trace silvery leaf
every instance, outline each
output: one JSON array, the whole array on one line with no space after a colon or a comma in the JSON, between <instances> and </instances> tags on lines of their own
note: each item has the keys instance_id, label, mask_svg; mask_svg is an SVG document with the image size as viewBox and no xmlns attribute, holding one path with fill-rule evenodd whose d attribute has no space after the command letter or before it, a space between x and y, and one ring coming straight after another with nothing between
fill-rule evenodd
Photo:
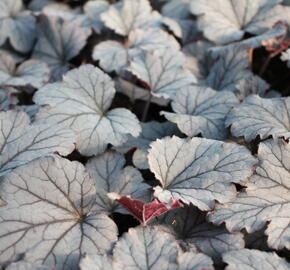
<instances>
[{"instance_id":1,"label":"silvery leaf","mask_svg":"<svg viewBox=\"0 0 290 270\"><path fill-rule=\"evenodd\" d=\"M225 270L282 270L286 270L290 269L290 264L285 260L281 258L274 253L270 253L257 250L243 249L244 250L232 251L228 252L223 255L223 259L228 265Z\"/></svg>"},{"instance_id":2,"label":"silvery leaf","mask_svg":"<svg viewBox=\"0 0 290 270\"><path fill-rule=\"evenodd\" d=\"M150 52L146 53L133 59L128 70L138 77L141 81L145 83L153 96L167 98L167 99L171 98L175 95L176 91L182 88L192 84L196 82L196 79L194 75L188 71L183 69L183 65L185 64L185 59L184 55L180 52L173 51L169 49L165 50Z\"/></svg>"},{"instance_id":3,"label":"silvery leaf","mask_svg":"<svg viewBox=\"0 0 290 270\"><path fill-rule=\"evenodd\" d=\"M256 35L261 34L270 28L278 21L289 18L287 7L279 5L283 0L272 0L268 1L262 0L251 1L245 0L225 0L211 1L209 2L205 0L193 0L191 3L191 10L193 14L198 16L198 23L205 36L209 39L220 44L225 44L242 39L246 32Z\"/></svg>"},{"instance_id":4,"label":"silvery leaf","mask_svg":"<svg viewBox=\"0 0 290 270\"><path fill-rule=\"evenodd\" d=\"M47 63L52 72L56 72L62 69L68 65L69 60L78 55L80 51L85 45L88 37L88 33L82 29L82 28L71 22L66 22L59 18L53 17L49 17L41 16L39 20L38 29L37 28L38 38L36 44L33 51L32 58L41 60Z\"/></svg>"},{"instance_id":5,"label":"silvery leaf","mask_svg":"<svg viewBox=\"0 0 290 270\"><path fill-rule=\"evenodd\" d=\"M23 53L28 53L32 48L35 40L36 34L36 21L34 17L28 11L24 11L22 0L1 0L0 5L0 45L3 45L7 39L8 39L13 48Z\"/></svg>"},{"instance_id":6,"label":"silvery leaf","mask_svg":"<svg viewBox=\"0 0 290 270\"><path fill-rule=\"evenodd\" d=\"M248 96L252 94L256 94L262 97L264 97L266 96L266 92L270 87L270 85L265 81L259 77L255 75L246 79L242 79L241 82L240 80L236 86L236 91L235 93L239 100L243 100Z\"/></svg>"},{"instance_id":7,"label":"silvery leaf","mask_svg":"<svg viewBox=\"0 0 290 270\"><path fill-rule=\"evenodd\" d=\"M232 183L244 183L253 172L253 167L256 163L256 159L251 154L247 148L233 143L226 143L219 141L201 138L183 139L173 136L172 138L168 137L151 143L151 147L148 157L150 168L162 185L155 187L155 195L160 201L167 202L171 200L171 198L180 200L186 204L191 203L196 206L201 210L209 210L213 208L216 201L223 203L231 201L236 197L236 190Z\"/></svg>"},{"instance_id":8,"label":"silvery leaf","mask_svg":"<svg viewBox=\"0 0 290 270\"><path fill-rule=\"evenodd\" d=\"M91 0L87 2L86 3L83 8L84 10L85 15L88 17L88 23L97 33L101 33L100 32L104 26L102 21L101 20L100 15L104 12L109 8L109 3L105 0Z\"/></svg>"},{"instance_id":9,"label":"silvery leaf","mask_svg":"<svg viewBox=\"0 0 290 270\"><path fill-rule=\"evenodd\" d=\"M241 105L234 108L228 116L226 123L227 127L231 125L231 131L234 136L243 136L248 141L255 139L259 135L262 140L270 136L274 138L283 137L287 139L290 138L290 121L289 117L290 105L290 97L282 98L272 98L270 99L262 98L256 95L252 95L247 97Z\"/></svg>"},{"instance_id":10,"label":"silvery leaf","mask_svg":"<svg viewBox=\"0 0 290 270\"><path fill-rule=\"evenodd\" d=\"M43 124L39 125L30 125L29 117L25 112L17 111L8 111L6 112L0 112L0 127L1 131L0 136L0 175L3 175L7 173L11 170L17 167L22 166L33 160L43 156L52 155L55 151L64 156L69 154L74 150L75 146L76 137L72 131L56 125L52 126Z\"/></svg>"},{"instance_id":11,"label":"silvery leaf","mask_svg":"<svg viewBox=\"0 0 290 270\"><path fill-rule=\"evenodd\" d=\"M148 0L122 0L120 4L110 6L109 9L101 14L101 19L107 27L113 30L118 34L124 36L128 36L132 30L139 28L147 28L147 26L154 24L155 12L152 12L152 9Z\"/></svg>"},{"instance_id":12,"label":"silvery leaf","mask_svg":"<svg viewBox=\"0 0 290 270\"><path fill-rule=\"evenodd\" d=\"M185 252L187 253L180 254L178 258L177 259L178 265L177 270L202 270L200 269L212 270L214 269L212 260L207 256L201 253L197 254L196 254L192 252Z\"/></svg>"},{"instance_id":13,"label":"silvery leaf","mask_svg":"<svg viewBox=\"0 0 290 270\"><path fill-rule=\"evenodd\" d=\"M289 188L290 176L289 172L290 168L290 144L282 140L268 140L265 142L260 143L258 152L259 164L254 175L249 180L246 191L239 194L236 200L228 204L218 206L210 216L210 220L215 223L225 222L227 227L231 231L235 231L244 228L250 233L261 229L269 222L265 233L268 235L268 245L273 248L278 249L285 247L290 248L289 204L290 198Z\"/></svg>"},{"instance_id":14,"label":"silvery leaf","mask_svg":"<svg viewBox=\"0 0 290 270\"><path fill-rule=\"evenodd\" d=\"M111 40L102 42L96 45L93 52L93 60L100 60L100 65L105 71L110 72L115 71L119 73L122 69L126 68L131 60L139 55L144 51L153 51L159 49L164 49L168 48L175 50L179 50L180 47L177 41L170 35L164 31L160 29L150 29L148 30L136 29L131 31L128 37L126 44L122 44L116 41Z\"/></svg>"},{"instance_id":15,"label":"silvery leaf","mask_svg":"<svg viewBox=\"0 0 290 270\"><path fill-rule=\"evenodd\" d=\"M113 251L113 255L118 267L117 269L124 269L133 270L137 269L144 270L158 270L162 269L171 270L176 270L176 259L178 255L179 249L178 243L175 241L174 237L169 234L158 229L158 227L142 226L129 229L128 233L125 233L117 243Z\"/></svg>"},{"instance_id":16,"label":"silvery leaf","mask_svg":"<svg viewBox=\"0 0 290 270\"><path fill-rule=\"evenodd\" d=\"M236 84L241 80L246 79L253 76L252 72L249 69L249 60L247 51L247 47L240 45L235 45L237 46L227 48L216 54L214 54L214 58L217 58L215 63L210 70L210 72L205 81L204 84L210 87L215 90L225 90L236 91Z\"/></svg>"},{"instance_id":17,"label":"silvery leaf","mask_svg":"<svg viewBox=\"0 0 290 270\"><path fill-rule=\"evenodd\" d=\"M8 270L50 270L52 269L48 267L43 265L38 265L23 261L19 261L19 262L12 263L8 265L5 269Z\"/></svg>"},{"instance_id":18,"label":"silvery leaf","mask_svg":"<svg viewBox=\"0 0 290 270\"><path fill-rule=\"evenodd\" d=\"M80 261L80 270L112 270L116 269L113 264L112 258L108 255L104 254L100 255L98 254L94 254L96 255L87 255L83 258Z\"/></svg>"},{"instance_id":19,"label":"silvery leaf","mask_svg":"<svg viewBox=\"0 0 290 270\"><path fill-rule=\"evenodd\" d=\"M4 85L21 86L30 85L36 88L38 88L42 86L48 81L49 77L49 70L47 66L44 62L37 60L28 60L16 67L17 63L15 61L11 56L1 52L0 55L0 85Z\"/></svg>"},{"instance_id":20,"label":"silvery leaf","mask_svg":"<svg viewBox=\"0 0 290 270\"><path fill-rule=\"evenodd\" d=\"M41 105L49 105L42 108L37 115L37 121L40 123L44 122L52 124L60 124L66 127L70 127L77 135L77 148L81 154L89 156L104 152L109 143L115 146L118 146L126 142L129 134L136 137L138 136L141 130L137 117L127 109L122 108L118 108L108 111L115 94L114 84L111 78L98 68L91 65L82 65L81 67L71 70L63 77L63 81L58 83L48 84L36 92L34 99L35 103Z\"/></svg>"},{"instance_id":21,"label":"silvery leaf","mask_svg":"<svg viewBox=\"0 0 290 270\"><path fill-rule=\"evenodd\" d=\"M162 15L167 16L173 18L181 19L185 19L189 17L190 15L190 0L171 0L169 1L163 5L162 10Z\"/></svg>"},{"instance_id":22,"label":"silvery leaf","mask_svg":"<svg viewBox=\"0 0 290 270\"><path fill-rule=\"evenodd\" d=\"M116 82L116 91L125 95L129 97L131 102L135 104L135 100L141 99L139 100L147 101L150 97L150 93L148 89L142 88L128 81L121 78L117 78L119 79ZM169 102L167 99L166 99L153 96L151 98L151 102L157 104L161 106L167 106Z\"/></svg>"},{"instance_id":23,"label":"silvery leaf","mask_svg":"<svg viewBox=\"0 0 290 270\"><path fill-rule=\"evenodd\" d=\"M1 186L1 197L8 203L0 209L1 214L0 227L0 262L6 261L18 254L25 253L24 260L33 263L42 264L59 269L77 269L80 256L93 251L103 253L111 250L113 244L117 239L117 228L114 222L108 217L102 214L95 214L91 212L95 201L96 189L93 181L85 171L84 166L78 162L72 162L57 156L35 160L28 165L17 169L3 179Z\"/></svg>"},{"instance_id":24,"label":"silvery leaf","mask_svg":"<svg viewBox=\"0 0 290 270\"><path fill-rule=\"evenodd\" d=\"M229 112L235 105L239 104L239 101L233 93L226 91L218 92L206 87L194 86L189 86L178 90L171 105L174 113L164 112L161 113L170 121L177 124L180 130L188 136L191 137L195 136L201 133L203 137L214 139L226 139L229 133L225 126L225 119Z\"/></svg>"},{"instance_id":25,"label":"silvery leaf","mask_svg":"<svg viewBox=\"0 0 290 270\"><path fill-rule=\"evenodd\" d=\"M96 198L96 204L94 208L96 211L115 212L119 212L124 213L124 209L119 206L117 202L112 201L107 195L107 193L114 192L123 196L130 195L133 199L146 200L149 195L149 190L150 186L143 182L143 178L140 172L132 166L126 166L124 169L125 159L123 155L112 151L109 151L91 159L87 162L86 168L90 175L95 181L96 187L98 191Z\"/></svg>"}]
</instances>

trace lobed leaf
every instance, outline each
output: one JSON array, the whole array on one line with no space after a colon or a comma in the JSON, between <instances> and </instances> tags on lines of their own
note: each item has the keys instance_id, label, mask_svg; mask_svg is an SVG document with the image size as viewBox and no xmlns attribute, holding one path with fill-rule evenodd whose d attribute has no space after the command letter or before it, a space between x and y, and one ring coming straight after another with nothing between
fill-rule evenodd
<instances>
[{"instance_id":1,"label":"lobed leaf","mask_svg":"<svg viewBox=\"0 0 290 270\"><path fill-rule=\"evenodd\" d=\"M86 168L90 175L95 181L96 187L98 191L96 198L96 204L94 208L96 211L119 212L124 213L123 209L119 207L117 203L112 201L107 195L107 193L114 192L123 196L128 195L135 199L147 200L150 195L149 190L150 186L145 183L141 174L138 170L131 166L126 166L124 169L125 161L124 155L114 152L106 152L89 160L86 165Z\"/></svg>"},{"instance_id":2,"label":"lobed leaf","mask_svg":"<svg viewBox=\"0 0 290 270\"><path fill-rule=\"evenodd\" d=\"M178 90L171 105L174 113L171 113L162 111L161 114L165 116L167 120L177 124L180 130L188 136L192 137L200 134L204 137L214 139L226 139L229 133L225 126L225 119L231 109L240 102L238 100L234 94L227 91L217 92L209 88L197 86L189 86Z\"/></svg>"},{"instance_id":3,"label":"lobed leaf","mask_svg":"<svg viewBox=\"0 0 290 270\"><path fill-rule=\"evenodd\" d=\"M268 99L262 98L256 95L248 96L241 105L233 109L226 119L226 126L231 126L231 131L234 136L243 136L248 141L255 139L259 135L262 140L270 136L274 138L283 137L286 139L290 138L290 120L289 116L290 106L290 98L274 98Z\"/></svg>"},{"instance_id":4,"label":"lobed leaf","mask_svg":"<svg viewBox=\"0 0 290 270\"><path fill-rule=\"evenodd\" d=\"M29 125L30 121L29 117L25 112L17 111L9 111L5 112L0 112L0 175L6 174L13 169L26 164L35 159L45 156L51 155L56 152L62 155L69 155L75 148L76 136L71 130L65 129L61 126L57 125L52 126L44 124L38 125Z\"/></svg>"},{"instance_id":5,"label":"lobed leaf","mask_svg":"<svg viewBox=\"0 0 290 270\"><path fill-rule=\"evenodd\" d=\"M249 180L246 191L240 193L235 201L225 205L219 205L210 216L210 220L215 223L225 222L227 227L231 231L235 231L244 228L250 233L261 229L269 222L266 232L268 236L268 245L273 248L278 249L285 247L289 249L290 247L289 205L290 199L289 191L290 187L290 176L289 172L290 168L290 144L282 140L268 140L268 141L260 143L258 152L259 164L254 175Z\"/></svg>"},{"instance_id":6,"label":"lobed leaf","mask_svg":"<svg viewBox=\"0 0 290 270\"><path fill-rule=\"evenodd\" d=\"M41 105L51 105L45 107L40 110L36 117L38 122L46 122L52 124L60 124L66 127L70 127L77 135L77 148L81 154L89 156L105 152L108 142L115 146L120 145L126 141L130 133L133 136L138 136L141 130L138 120L134 114L123 108L118 108L108 111L115 94L115 90L113 82L109 76L96 67L89 65L82 65L81 67L70 71L63 78L62 82L47 85L39 90L34 96L35 103Z\"/></svg>"},{"instance_id":7,"label":"lobed leaf","mask_svg":"<svg viewBox=\"0 0 290 270\"><path fill-rule=\"evenodd\" d=\"M28 165L15 170L5 178L1 185L1 195L7 204L0 208L1 215L0 224L0 262L9 260L18 254L25 253L24 259L29 262L46 265L58 269L78 269L77 264L82 254L94 251L102 253L109 251L117 238L117 227L111 219L102 214L95 214L91 212L95 202L96 189L93 181L85 171L83 165L77 162L72 162L57 156L35 160Z\"/></svg>"},{"instance_id":8,"label":"lobed leaf","mask_svg":"<svg viewBox=\"0 0 290 270\"><path fill-rule=\"evenodd\" d=\"M162 187L156 186L154 195L162 202L167 202L171 198L180 200L186 204L191 203L196 206L201 210L211 210L214 206L216 201L221 202L228 202L233 200L236 196L236 190L232 183L241 183L246 181L248 177L252 175L253 171L253 167L256 163L256 161L247 148L235 144L200 138L192 138L191 140L182 139L175 136L169 137L152 142L148 157L150 168L160 182Z\"/></svg>"}]
</instances>

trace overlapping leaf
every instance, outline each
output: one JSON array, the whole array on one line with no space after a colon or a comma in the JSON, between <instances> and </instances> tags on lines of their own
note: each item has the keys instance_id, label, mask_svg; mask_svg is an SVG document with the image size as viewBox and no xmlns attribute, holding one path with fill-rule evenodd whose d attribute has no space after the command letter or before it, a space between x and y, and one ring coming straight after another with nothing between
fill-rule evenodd
<instances>
[{"instance_id":1,"label":"overlapping leaf","mask_svg":"<svg viewBox=\"0 0 290 270\"><path fill-rule=\"evenodd\" d=\"M47 63L51 70L56 74L60 72L60 70L65 68L70 60L74 57L79 54L80 50L85 46L88 33L82 29L82 28L71 22L66 22L59 18L53 17L49 17L41 16L39 20L38 28L37 32L38 34L38 38L35 46L33 51L32 58L41 60ZM60 76L54 75L58 78Z\"/></svg>"},{"instance_id":2,"label":"overlapping leaf","mask_svg":"<svg viewBox=\"0 0 290 270\"><path fill-rule=\"evenodd\" d=\"M36 88L38 88L42 86L48 81L49 77L49 70L47 66L44 62L37 60L28 60L24 62L18 66L14 59L9 55L1 51L0 56L0 85L4 85L21 86L30 85Z\"/></svg>"},{"instance_id":3,"label":"overlapping leaf","mask_svg":"<svg viewBox=\"0 0 290 270\"><path fill-rule=\"evenodd\" d=\"M124 0L119 3L114 5L111 5L109 9L105 12L101 14L101 18L107 27L115 31L118 35L128 36L132 30L140 28L147 28L154 25L156 20L158 21L160 20L160 16L156 11L152 11L152 9L148 0Z\"/></svg>"},{"instance_id":4,"label":"overlapping leaf","mask_svg":"<svg viewBox=\"0 0 290 270\"><path fill-rule=\"evenodd\" d=\"M248 96L241 105L233 109L226 121L226 125L231 127L231 131L234 136L244 136L247 141L255 139L259 135L262 140L270 136L274 138L283 137L287 139L290 138L290 119L289 115L290 107L290 98L274 98L268 99L262 98L256 95Z\"/></svg>"},{"instance_id":5,"label":"overlapping leaf","mask_svg":"<svg viewBox=\"0 0 290 270\"><path fill-rule=\"evenodd\" d=\"M178 52L167 49L168 50L160 50L152 52L148 52L139 57L134 58L130 65L129 71L130 71L146 84L148 88L153 96L168 98L172 98L179 89L187 86L192 84L196 82L195 76L188 71L183 69L183 65L185 64L185 59L184 55L180 52Z\"/></svg>"},{"instance_id":6,"label":"overlapping leaf","mask_svg":"<svg viewBox=\"0 0 290 270\"><path fill-rule=\"evenodd\" d=\"M116 91L121 93L129 97L132 104L135 103L136 100L141 99L139 100L147 101L150 97L150 92L146 89L136 85L126 80L119 78L116 82ZM151 100L150 101L161 106L167 106L169 102L167 99L151 96Z\"/></svg>"},{"instance_id":7,"label":"overlapping leaf","mask_svg":"<svg viewBox=\"0 0 290 270\"><path fill-rule=\"evenodd\" d=\"M228 135L228 131L225 126L225 119L230 110L240 102L233 93L227 91L217 92L209 88L196 86L188 86L177 91L172 103L172 108L175 113L163 112L161 113L170 121L177 124L180 130L188 136L191 137L201 134L206 138L219 139L225 139Z\"/></svg>"},{"instance_id":8,"label":"overlapping leaf","mask_svg":"<svg viewBox=\"0 0 290 270\"><path fill-rule=\"evenodd\" d=\"M264 269L271 270L287 270L290 268L290 264L285 260L281 258L274 253L269 253L256 250L242 249L244 250L232 251L228 252L222 256L224 260L228 265L225 270L266 270Z\"/></svg>"},{"instance_id":9,"label":"overlapping leaf","mask_svg":"<svg viewBox=\"0 0 290 270\"><path fill-rule=\"evenodd\" d=\"M210 43L205 41L198 41L185 46L182 50L186 57L186 62L185 67L191 71L197 78L199 81L203 81L208 75L211 68L214 62L214 61L210 56L209 49L210 49L214 46Z\"/></svg>"},{"instance_id":10,"label":"overlapping leaf","mask_svg":"<svg viewBox=\"0 0 290 270\"><path fill-rule=\"evenodd\" d=\"M177 127L173 124L168 122L162 123L151 121L152 122L141 123L142 130L140 135L136 138L131 136L130 135L128 141L120 147L116 148L119 152L126 152L133 148L137 148L133 155L133 162L136 167L140 169L148 169L149 167L147 158L149 146L151 142L155 141L156 139L160 139L167 136L177 135L178 133Z\"/></svg>"},{"instance_id":11,"label":"overlapping leaf","mask_svg":"<svg viewBox=\"0 0 290 270\"><path fill-rule=\"evenodd\" d=\"M225 44L242 39L246 32L253 34L261 34L268 29L278 21L285 19L288 19L288 14L289 11L287 7L279 5L283 0L272 0L268 1L262 0L253 1L243 0L226 0L212 1L208 2L207 0L193 0L191 3L191 10L193 14L198 15L198 23L200 28L208 39L221 44Z\"/></svg>"},{"instance_id":12,"label":"overlapping leaf","mask_svg":"<svg viewBox=\"0 0 290 270\"><path fill-rule=\"evenodd\" d=\"M47 85L39 90L34 97L34 101L40 105L51 105L41 109L37 116L38 122L59 123L74 130L77 135L77 149L84 155L92 155L104 152L108 143L116 146L120 145L126 141L129 134L133 136L138 136L141 130L139 122L134 114L123 108L119 108L108 111L113 99L115 92L114 84L110 77L97 68L91 65L82 65L80 68L72 70L65 75L62 82Z\"/></svg>"},{"instance_id":13,"label":"overlapping leaf","mask_svg":"<svg viewBox=\"0 0 290 270\"><path fill-rule=\"evenodd\" d=\"M129 229L129 232L124 235L117 243L113 252L113 257L116 262L116 266L119 266L119 269L139 269L154 270L165 269L169 270L186 269L196 270L202 267L212 269L212 263L209 258L202 254L190 253L182 256L178 244L171 235L158 229L158 227L140 227L133 229ZM179 264L176 263L178 260ZM193 268L188 268L190 266Z\"/></svg>"},{"instance_id":14,"label":"overlapping leaf","mask_svg":"<svg viewBox=\"0 0 290 270\"><path fill-rule=\"evenodd\" d=\"M114 270L118 270L114 267L113 262L110 256L106 255L107 254L103 255L96 254L94 255L88 255L81 259L80 264L80 269L83 270L103 270L107 269Z\"/></svg>"},{"instance_id":15,"label":"overlapping leaf","mask_svg":"<svg viewBox=\"0 0 290 270\"><path fill-rule=\"evenodd\" d=\"M162 8L162 14L169 17L181 19L185 19L189 17L190 13L189 7L190 1L191 0L169 0Z\"/></svg>"},{"instance_id":16,"label":"overlapping leaf","mask_svg":"<svg viewBox=\"0 0 290 270\"><path fill-rule=\"evenodd\" d=\"M155 191L154 195L161 201L167 202L172 198L180 200L186 204L191 203L202 210L209 210L214 207L215 201L224 202L228 202L234 199L236 195L236 191L232 183L238 183L245 182L249 176L253 174L253 166L257 161L252 157L248 149L242 146L235 144L200 138L192 138L191 140L183 139L173 136L172 138L168 137L161 140L154 141L151 145L148 157L150 168L162 185L155 187Z\"/></svg>"},{"instance_id":17,"label":"overlapping leaf","mask_svg":"<svg viewBox=\"0 0 290 270\"><path fill-rule=\"evenodd\" d=\"M24 11L22 0L13 0L15 1L7 0L1 0L0 5L0 45L3 45L8 38L9 41L15 50L25 53L29 52L32 48L36 35L36 21L34 17L28 11Z\"/></svg>"},{"instance_id":18,"label":"overlapping leaf","mask_svg":"<svg viewBox=\"0 0 290 270\"><path fill-rule=\"evenodd\" d=\"M12 263L8 265L5 269L8 270L50 270L52 269L46 266L40 265L38 265L32 264L28 262L20 261L21 262Z\"/></svg>"},{"instance_id":19,"label":"overlapping leaf","mask_svg":"<svg viewBox=\"0 0 290 270\"><path fill-rule=\"evenodd\" d=\"M196 208L191 205L186 207L170 211L162 220L162 223L167 225L172 228L175 233L177 238L184 241L195 245L200 252L204 253L211 257L217 262L221 262L221 255L226 252L232 250L238 250L244 247L244 243L243 238L241 233L237 233L233 234L229 233L224 227L218 227L211 224L207 222L205 218L205 214L201 212Z\"/></svg>"},{"instance_id":20,"label":"overlapping leaf","mask_svg":"<svg viewBox=\"0 0 290 270\"><path fill-rule=\"evenodd\" d=\"M237 46L226 48L228 49L223 50L217 54L214 54L216 61L210 70L210 72L206 80L205 79L205 84L215 90L229 90L234 91L236 90L236 86L241 80L246 79L253 76L249 69L249 60L247 52L247 47L240 45L235 45Z\"/></svg>"},{"instance_id":21,"label":"overlapping leaf","mask_svg":"<svg viewBox=\"0 0 290 270\"><path fill-rule=\"evenodd\" d=\"M100 66L108 72L115 71L119 72L123 69L128 65L130 60L139 55L144 51L152 51L157 49L161 49L170 48L174 50L179 50L179 45L175 39L164 31L159 29L150 29L148 30L136 29L131 31L129 35L128 40L126 44L122 44L116 41L106 41L102 42L95 46L93 53L93 58L100 61Z\"/></svg>"},{"instance_id":22,"label":"overlapping leaf","mask_svg":"<svg viewBox=\"0 0 290 270\"><path fill-rule=\"evenodd\" d=\"M107 193L114 192L123 196L130 195L133 199L147 200L150 194L149 191L150 186L143 182L143 178L140 172L132 166L127 166L123 168L125 164L125 160L124 156L115 152L107 152L89 160L86 167L90 175L95 181L96 187L98 191L96 198L96 204L95 208L97 211L118 212L124 213L124 209L120 207L117 202L112 201L107 195Z\"/></svg>"},{"instance_id":23,"label":"overlapping leaf","mask_svg":"<svg viewBox=\"0 0 290 270\"><path fill-rule=\"evenodd\" d=\"M54 266L58 269L78 269L77 265L81 255L94 251L99 253L108 251L112 248L112 244L117 240L117 228L113 221L108 217L102 214L93 214L91 211L95 202L96 189L93 181L85 171L83 165L77 162L72 162L56 156L36 160L26 166L15 170L4 179L1 186L1 195L8 204L0 208L1 215L0 224L0 261L3 262L13 258L17 254L25 253L25 260L29 262Z\"/></svg>"},{"instance_id":24,"label":"overlapping leaf","mask_svg":"<svg viewBox=\"0 0 290 270\"><path fill-rule=\"evenodd\" d=\"M290 168L290 144L282 140L269 140L259 144L258 157L260 162L255 174L250 180L248 184L245 192L241 192L235 201L224 206L218 206L209 219L215 223L225 222L229 230L238 230L244 228L250 233L263 228L267 222L270 222L265 233L268 235L268 243L270 247L278 249L285 247L290 248L290 234L289 217L290 195L289 191L290 187L290 176L289 172Z\"/></svg>"},{"instance_id":25,"label":"overlapping leaf","mask_svg":"<svg viewBox=\"0 0 290 270\"><path fill-rule=\"evenodd\" d=\"M18 111L9 111L5 112L0 112L0 175L6 174L12 169L24 165L33 160L43 156L52 155L55 151L62 155L68 155L74 150L75 146L74 144L76 140L74 133L70 130L58 125L53 126L44 124L38 125L30 125L29 117L26 113Z\"/></svg>"},{"instance_id":26,"label":"overlapping leaf","mask_svg":"<svg viewBox=\"0 0 290 270\"><path fill-rule=\"evenodd\" d=\"M88 25L92 25L90 26L98 33L101 31L104 26L103 21L102 23L100 15L109 8L109 3L105 0L90 0L83 7L85 15L88 17Z\"/></svg>"}]
</instances>

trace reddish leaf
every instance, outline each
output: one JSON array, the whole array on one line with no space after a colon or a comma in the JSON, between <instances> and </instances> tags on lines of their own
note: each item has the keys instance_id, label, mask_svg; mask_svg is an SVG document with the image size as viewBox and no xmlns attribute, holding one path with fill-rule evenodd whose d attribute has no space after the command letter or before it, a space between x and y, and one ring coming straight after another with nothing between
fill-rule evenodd
<instances>
[{"instance_id":1,"label":"reddish leaf","mask_svg":"<svg viewBox=\"0 0 290 270\"><path fill-rule=\"evenodd\" d=\"M112 199L117 201L118 202L139 221L140 221L141 224L145 226L148 222L149 221L155 217L157 217L171 210L171 209L183 207L183 203L182 205L178 200L172 200L172 202L169 208L163 203L161 203L156 199L149 203L146 203L142 201L138 200L131 199L129 196L120 196L119 194L113 193L109 193L108 196Z\"/></svg>"}]
</instances>

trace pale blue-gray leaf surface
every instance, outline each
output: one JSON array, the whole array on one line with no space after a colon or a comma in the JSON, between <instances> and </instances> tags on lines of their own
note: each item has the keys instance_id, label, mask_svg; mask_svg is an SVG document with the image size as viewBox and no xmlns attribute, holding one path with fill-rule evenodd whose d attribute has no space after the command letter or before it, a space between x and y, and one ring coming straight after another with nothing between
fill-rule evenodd
<instances>
[{"instance_id":1,"label":"pale blue-gray leaf surface","mask_svg":"<svg viewBox=\"0 0 290 270\"><path fill-rule=\"evenodd\" d=\"M185 63L185 56L180 52L178 52L168 49L164 50L157 50L153 52L148 52L140 56L136 57L131 61L130 66L128 70L138 77L142 81L147 84L152 95L154 96L167 98L168 99L173 97L178 90L182 88L192 84L196 82L195 76L187 70L186 71L183 67Z\"/></svg>"},{"instance_id":2,"label":"pale blue-gray leaf surface","mask_svg":"<svg viewBox=\"0 0 290 270\"><path fill-rule=\"evenodd\" d=\"M243 249L244 250L232 251L228 252L223 255L223 260L229 265L224 269L229 270L285 270L290 270L290 264L284 259L280 257L274 253L270 253L257 250Z\"/></svg>"},{"instance_id":3,"label":"pale blue-gray leaf surface","mask_svg":"<svg viewBox=\"0 0 290 270\"><path fill-rule=\"evenodd\" d=\"M32 49L36 36L36 20L34 16L28 11L24 11L22 0L1 0L0 5L0 45L3 45L7 39L8 39L13 48L23 53L28 53Z\"/></svg>"},{"instance_id":4,"label":"pale blue-gray leaf surface","mask_svg":"<svg viewBox=\"0 0 290 270\"><path fill-rule=\"evenodd\" d=\"M114 84L111 78L98 68L91 65L82 65L81 67L71 70L63 77L63 81L58 83L48 84L36 92L34 99L35 103L41 105L49 105L42 108L37 115L38 122L45 122L53 124L58 123L66 127L70 127L77 135L77 149L84 155L93 155L104 152L109 142L116 147L127 141L128 135L138 136L141 130L137 117L127 109L123 108L118 108L108 111L115 94Z\"/></svg>"},{"instance_id":5,"label":"pale blue-gray leaf surface","mask_svg":"<svg viewBox=\"0 0 290 270\"><path fill-rule=\"evenodd\" d=\"M198 15L198 23L205 36L209 39L220 44L225 44L242 39L246 32L257 35L257 34L261 34L270 28L278 21L289 19L289 8L278 4L282 2L282 0L267 0L269 1L261 0L252 1L246 0L220 0L216 1L198 0L193 0L191 3L191 10L193 14Z\"/></svg>"},{"instance_id":6,"label":"pale blue-gray leaf surface","mask_svg":"<svg viewBox=\"0 0 290 270\"><path fill-rule=\"evenodd\" d=\"M290 119L289 115L290 111L290 97L280 98L272 98L270 99L262 98L256 95L248 96L241 105L233 109L226 119L226 125L231 127L231 131L234 136L243 136L247 141L254 140L258 135L262 139L272 136L273 138L282 137L287 139L290 138Z\"/></svg>"},{"instance_id":7,"label":"pale blue-gray leaf surface","mask_svg":"<svg viewBox=\"0 0 290 270\"><path fill-rule=\"evenodd\" d=\"M254 175L249 180L246 191L240 193L235 201L225 205L219 205L210 216L211 221L218 224L224 222L229 230L234 231L244 228L250 233L261 229L269 222L265 233L268 235L268 245L273 248L280 249L284 247L290 249L290 228L289 223L290 215L289 211L290 203L290 150L290 144L282 140L268 140L268 141L260 143L258 152L259 164Z\"/></svg>"},{"instance_id":8,"label":"pale blue-gray leaf surface","mask_svg":"<svg viewBox=\"0 0 290 270\"><path fill-rule=\"evenodd\" d=\"M148 157L150 168L162 185L155 187L155 195L160 201L169 202L172 198L181 200L186 204L191 203L202 210L209 210L213 208L216 202L228 202L233 200L236 196L236 190L233 183L242 183L247 182L247 178L251 176L253 172L253 167L256 163L256 159L251 154L247 148L233 143L226 143L219 141L201 138L183 139L173 136L172 138L168 137L156 141L151 144Z\"/></svg>"},{"instance_id":9,"label":"pale blue-gray leaf surface","mask_svg":"<svg viewBox=\"0 0 290 270\"><path fill-rule=\"evenodd\" d=\"M6 261L18 254L25 253L24 259L29 262L54 266L58 269L76 269L81 255L94 251L99 253L111 250L113 244L117 239L117 228L114 222L108 217L102 214L95 214L90 211L95 203L96 189L94 180L90 178L83 165L78 162L72 162L57 156L35 160L28 165L15 170L5 178L1 185L1 196L7 204L0 208L1 213L0 226L0 262Z\"/></svg>"},{"instance_id":10,"label":"pale blue-gray leaf surface","mask_svg":"<svg viewBox=\"0 0 290 270\"><path fill-rule=\"evenodd\" d=\"M124 167L126 161L123 155L112 151L108 151L100 155L89 160L86 166L86 168L90 175L95 181L96 187L98 191L96 198L96 204L94 208L96 211L113 212L119 212L124 213L124 209L119 206L117 202L111 200L107 195L107 193L112 192L118 193L122 196L130 196L134 199L145 201L151 196L149 190L150 186L144 182L141 174L138 170L131 166Z\"/></svg>"},{"instance_id":11,"label":"pale blue-gray leaf surface","mask_svg":"<svg viewBox=\"0 0 290 270\"><path fill-rule=\"evenodd\" d=\"M211 139L222 139L227 138L229 132L225 125L225 119L229 112L235 105L240 103L234 94L228 91L217 92L209 88L197 86L189 86L178 90L171 105L174 113L164 112L161 113L170 121L177 124L180 130L188 136L192 137L202 133L203 137Z\"/></svg>"},{"instance_id":12,"label":"pale blue-gray leaf surface","mask_svg":"<svg viewBox=\"0 0 290 270\"><path fill-rule=\"evenodd\" d=\"M24 165L33 160L43 156L52 155L55 151L64 156L71 153L75 149L76 135L70 130L58 125L48 125L44 124L38 125L29 125L30 121L29 117L25 112L17 111L8 111L6 112L0 112L0 175L6 174L11 170L17 167Z\"/></svg>"},{"instance_id":13,"label":"pale blue-gray leaf surface","mask_svg":"<svg viewBox=\"0 0 290 270\"><path fill-rule=\"evenodd\" d=\"M38 88L44 85L48 81L49 77L49 69L45 63L41 61L32 59L25 61L18 66L15 60L9 55L3 52L0 52L0 85L24 86L29 85L34 86L32 87Z\"/></svg>"}]
</instances>

